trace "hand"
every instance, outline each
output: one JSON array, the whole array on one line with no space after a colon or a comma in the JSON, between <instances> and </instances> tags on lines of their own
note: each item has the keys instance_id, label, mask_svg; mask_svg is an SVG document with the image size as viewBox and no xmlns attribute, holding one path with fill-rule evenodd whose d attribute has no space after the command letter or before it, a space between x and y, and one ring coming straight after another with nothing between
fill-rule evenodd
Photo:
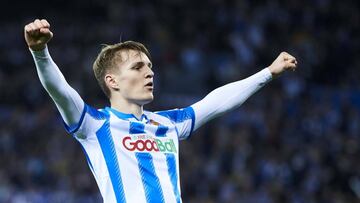
<instances>
[{"instance_id":1,"label":"hand","mask_svg":"<svg viewBox=\"0 0 360 203\"><path fill-rule=\"evenodd\" d=\"M53 34L50 30L50 24L44 19L41 20L37 19L33 22L28 24L24 27L24 32L25 40L30 49L34 51L38 51L43 50L46 46L47 43L52 39L53 35Z\"/></svg>"},{"instance_id":2,"label":"hand","mask_svg":"<svg viewBox=\"0 0 360 203\"><path fill-rule=\"evenodd\" d=\"M286 70L291 70L295 71L295 70L297 67L297 62L296 58L286 52L282 52L274 61L268 68L273 76L277 76L279 75Z\"/></svg>"}]
</instances>

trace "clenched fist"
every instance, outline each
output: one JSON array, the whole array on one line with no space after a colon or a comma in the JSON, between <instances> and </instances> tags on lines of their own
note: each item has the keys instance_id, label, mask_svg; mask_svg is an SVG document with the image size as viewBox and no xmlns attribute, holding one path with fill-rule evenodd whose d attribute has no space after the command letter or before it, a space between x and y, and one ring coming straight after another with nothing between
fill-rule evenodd
<instances>
[{"instance_id":1,"label":"clenched fist","mask_svg":"<svg viewBox=\"0 0 360 203\"><path fill-rule=\"evenodd\" d=\"M46 46L46 44L50 41L53 36L53 34L50 30L50 24L44 19L41 20L37 19L35 21L28 24L24 27L24 33L25 39L27 44L31 50L36 51L43 50Z\"/></svg>"},{"instance_id":2,"label":"clenched fist","mask_svg":"<svg viewBox=\"0 0 360 203\"><path fill-rule=\"evenodd\" d=\"M297 67L297 62L296 58L289 54L285 52L282 52L274 61L269 67L268 67L273 76L276 76L280 74L286 70L292 70L294 71Z\"/></svg>"}]
</instances>

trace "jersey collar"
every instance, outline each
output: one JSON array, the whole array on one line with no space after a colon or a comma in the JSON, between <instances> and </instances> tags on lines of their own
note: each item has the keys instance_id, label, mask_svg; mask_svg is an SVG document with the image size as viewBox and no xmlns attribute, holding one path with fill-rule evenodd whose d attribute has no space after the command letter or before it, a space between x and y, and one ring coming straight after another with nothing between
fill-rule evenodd
<instances>
[{"instance_id":1,"label":"jersey collar","mask_svg":"<svg viewBox=\"0 0 360 203\"><path fill-rule=\"evenodd\" d=\"M118 111L117 110L110 107L105 107L105 110L111 112L117 116L119 118L125 120L131 120L129 121L133 120L143 122L148 122L148 119L146 115L144 114L142 114L140 119L138 119L135 115L131 114L128 114Z\"/></svg>"}]
</instances>

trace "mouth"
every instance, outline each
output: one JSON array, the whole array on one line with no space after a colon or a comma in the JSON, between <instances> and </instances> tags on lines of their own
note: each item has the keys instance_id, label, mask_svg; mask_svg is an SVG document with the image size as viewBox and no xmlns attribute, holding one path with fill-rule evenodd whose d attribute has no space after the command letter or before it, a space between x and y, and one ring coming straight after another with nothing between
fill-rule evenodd
<instances>
[{"instance_id":1,"label":"mouth","mask_svg":"<svg viewBox=\"0 0 360 203\"><path fill-rule=\"evenodd\" d=\"M154 86L153 87L153 82L149 82L145 84L145 87L149 89L153 90Z\"/></svg>"}]
</instances>

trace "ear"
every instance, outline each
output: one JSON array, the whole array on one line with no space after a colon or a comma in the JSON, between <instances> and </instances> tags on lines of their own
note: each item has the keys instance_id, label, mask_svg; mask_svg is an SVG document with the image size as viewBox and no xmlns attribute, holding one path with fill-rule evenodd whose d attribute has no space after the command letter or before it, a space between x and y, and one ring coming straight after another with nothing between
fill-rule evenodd
<instances>
[{"instance_id":1,"label":"ear","mask_svg":"<svg viewBox=\"0 0 360 203\"><path fill-rule=\"evenodd\" d=\"M104 80L105 78L105 82L109 89L116 90L116 91L120 89L119 86L119 84L118 84L116 76L113 74L106 74Z\"/></svg>"}]
</instances>

